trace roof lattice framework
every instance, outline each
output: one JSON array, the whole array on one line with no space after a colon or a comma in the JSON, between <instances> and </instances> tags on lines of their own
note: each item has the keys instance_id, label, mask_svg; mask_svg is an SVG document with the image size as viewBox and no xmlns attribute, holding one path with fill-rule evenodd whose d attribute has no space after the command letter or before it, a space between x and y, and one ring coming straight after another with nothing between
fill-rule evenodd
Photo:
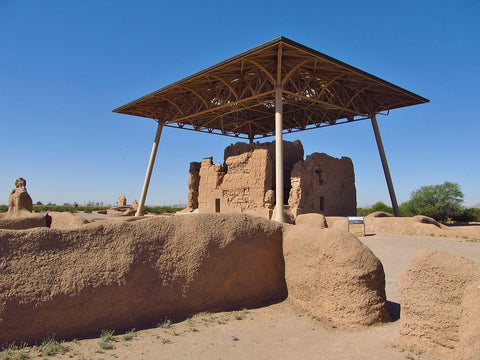
<instances>
[{"instance_id":1,"label":"roof lattice framework","mask_svg":"<svg viewBox=\"0 0 480 360\"><path fill-rule=\"evenodd\" d=\"M428 102L428 100L388 82L286 38L280 37L138 99L116 109L115 112L150 118L161 122L166 126L250 139L275 135L275 88L279 85L282 89L283 111L283 131L287 133L365 119L375 114L397 108Z\"/></svg>"}]
</instances>

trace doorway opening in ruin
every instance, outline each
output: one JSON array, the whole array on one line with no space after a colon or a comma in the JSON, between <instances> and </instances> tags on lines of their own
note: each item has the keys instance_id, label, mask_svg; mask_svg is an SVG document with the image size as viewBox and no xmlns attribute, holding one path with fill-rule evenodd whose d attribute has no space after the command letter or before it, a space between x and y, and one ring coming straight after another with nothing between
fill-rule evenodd
<instances>
[{"instance_id":1,"label":"doorway opening in ruin","mask_svg":"<svg viewBox=\"0 0 480 360\"><path fill-rule=\"evenodd\" d=\"M215 213L220 213L220 198L215 198Z\"/></svg>"},{"instance_id":2,"label":"doorway opening in ruin","mask_svg":"<svg viewBox=\"0 0 480 360\"><path fill-rule=\"evenodd\" d=\"M290 173L287 173L284 180L284 205L288 205L289 199L290 191L292 187L290 181Z\"/></svg>"},{"instance_id":3,"label":"doorway opening in ruin","mask_svg":"<svg viewBox=\"0 0 480 360\"><path fill-rule=\"evenodd\" d=\"M324 196L320 196L320 211L324 212L325 206Z\"/></svg>"}]
</instances>

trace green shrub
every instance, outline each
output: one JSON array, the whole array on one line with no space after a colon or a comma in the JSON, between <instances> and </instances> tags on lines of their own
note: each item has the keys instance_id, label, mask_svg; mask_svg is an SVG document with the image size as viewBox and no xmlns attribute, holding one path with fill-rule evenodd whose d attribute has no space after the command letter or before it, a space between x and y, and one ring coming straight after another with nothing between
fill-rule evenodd
<instances>
[{"instance_id":1,"label":"green shrub","mask_svg":"<svg viewBox=\"0 0 480 360\"><path fill-rule=\"evenodd\" d=\"M41 345L38 347L38 350L42 356L53 356L59 354L64 354L67 352L67 348L64 343L65 342L58 342L57 340L53 339L48 339L44 341L43 341Z\"/></svg>"},{"instance_id":2,"label":"green shrub","mask_svg":"<svg viewBox=\"0 0 480 360\"><path fill-rule=\"evenodd\" d=\"M17 346L11 346L1 351L0 352L0 360L25 360L30 358L28 354L25 349L16 347Z\"/></svg>"},{"instance_id":3,"label":"green shrub","mask_svg":"<svg viewBox=\"0 0 480 360\"><path fill-rule=\"evenodd\" d=\"M102 340L108 341L112 341L114 338L114 330L102 330L101 335Z\"/></svg>"},{"instance_id":4,"label":"green shrub","mask_svg":"<svg viewBox=\"0 0 480 360\"><path fill-rule=\"evenodd\" d=\"M69 212L74 213L82 211L86 213L91 213L92 211L105 210L109 208L105 206L85 206L63 205L57 205L48 203L50 204L44 205L33 205L33 212L47 212L51 211L60 212Z\"/></svg>"},{"instance_id":5,"label":"green shrub","mask_svg":"<svg viewBox=\"0 0 480 360\"><path fill-rule=\"evenodd\" d=\"M476 222L480 222L480 209L478 208L464 208L461 212L456 215L452 217L452 221L462 223Z\"/></svg>"},{"instance_id":6,"label":"green shrub","mask_svg":"<svg viewBox=\"0 0 480 360\"><path fill-rule=\"evenodd\" d=\"M138 335L134 332L136 331L134 327L132 330L124 334L122 338L123 338L124 341L130 341L135 337Z\"/></svg>"},{"instance_id":7,"label":"green shrub","mask_svg":"<svg viewBox=\"0 0 480 360\"><path fill-rule=\"evenodd\" d=\"M357 216L366 216L371 213L379 211L387 212L388 213L393 214L393 209L382 202L377 202L369 208L358 208L357 211Z\"/></svg>"},{"instance_id":8,"label":"green shrub","mask_svg":"<svg viewBox=\"0 0 480 360\"><path fill-rule=\"evenodd\" d=\"M148 212L154 214L174 213L183 209L182 207L174 206L153 206L155 207L149 206L144 207L144 209Z\"/></svg>"}]
</instances>

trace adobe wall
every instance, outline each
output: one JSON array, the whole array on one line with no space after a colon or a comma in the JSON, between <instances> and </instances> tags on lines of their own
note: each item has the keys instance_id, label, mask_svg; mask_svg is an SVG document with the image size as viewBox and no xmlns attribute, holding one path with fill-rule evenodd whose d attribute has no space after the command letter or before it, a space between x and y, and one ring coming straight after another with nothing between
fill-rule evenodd
<instances>
[{"instance_id":1,"label":"adobe wall","mask_svg":"<svg viewBox=\"0 0 480 360\"><path fill-rule=\"evenodd\" d=\"M228 207L241 211L253 210L264 206L264 198L266 191L272 188L272 159L267 149L258 148L232 156L225 157L225 164L227 171L220 187L222 191L221 193Z\"/></svg>"},{"instance_id":2,"label":"adobe wall","mask_svg":"<svg viewBox=\"0 0 480 360\"><path fill-rule=\"evenodd\" d=\"M353 164L350 158L344 156L340 159L332 157L324 153L314 153L306 157L305 161L297 162L293 167L291 174L291 189L289 199L290 209L295 217L299 214L306 213L322 213L327 216L349 216L356 215L356 195L355 180Z\"/></svg>"},{"instance_id":3,"label":"adobe wall","mask_svg":"<svg viewBox=\"0 0 480 360\"><path fill-rule=\"evenodd\" d=\"M201 213L213 213L243 212L271 219L275 196L275 142L249 144L238 143L228 146L224 152L224 165L214 164L212 158L203 159L201 163L195 162L190 163L188 183L189 190L188 199L188 209L192 211L197 209ZM356 192L354 182L353 164L349 158L336 159L324 154L312 154L303 162L304 151L301 142L297 140L293 142L284 141L284 204L289 206L288 215L294 219L297 214L312 212L343 216L356 214ZM325 206L321 209L320 198Z\"/></svg>"},{"instance_id":4,"label":"adobe wall","mask_svg":"<svg viewBox=\"0 0 480 360\"><path fill-rule=\"evenodd\" d=\"M201 163L197 162L191 162L190 164L188 182L188 188L189 190L187 202L187 207L192 210L198 208L198 198L199 182L200 178L199 174Z\"/></svg>"},{"instance_id":5,"label":"adobe wall","mask_svg":"<svg viewBox=\"0 0 480 360\"><path fill-rule=\"evenodd\" d=\"M0 262L6 271L2 271L0 278L0 345L40 342L53 335L58 340L69 338L97 335L104 329L114 330L118 333L134 327L151 327L163 319L184 319L195 313L261 307L287 298L282 250L282 229L279 224L242 214L199 214L188 216L153 217L131 222L94 223L76 229L62 230L43 228L19 231L11 230L0 230Z\"/></svg>"},{"instance_id":6,"label":"adobe wall","mask_svg":"<svg viewBox=\"0 0 480 360\"><path fill-rule=\"evenodd\" d=\"M213 157L202 159L199 171L198 190L198 209L203 212L215 212L213 199L216 197L216 190L218 190L225 174L223 167L219 164L213 164Z\"/></svg>"},{"instance_id":7,"label":"adobe wall","mask_svg":"<svg viewBox=\"0 0 480 360\"><path fill-rule=\"evenodd\" d=\"M188 182L189 191L188 198L188 208L192 210L197 209L200 213L222 212L243 212L269 218L271 217L271 190L275 190L275 174L274 170L275 144L273 142L252 144L240 143L232 144L225 149L224 154L225 161L223 165L213 163L213 158L203 159L201 163L191 163ZM294 163L303 159L303 145L298 141L293 142L284 142L284 182L286 186L286 194L288 194L290 185L289 175Z\"/></svg>"}]
</instances>

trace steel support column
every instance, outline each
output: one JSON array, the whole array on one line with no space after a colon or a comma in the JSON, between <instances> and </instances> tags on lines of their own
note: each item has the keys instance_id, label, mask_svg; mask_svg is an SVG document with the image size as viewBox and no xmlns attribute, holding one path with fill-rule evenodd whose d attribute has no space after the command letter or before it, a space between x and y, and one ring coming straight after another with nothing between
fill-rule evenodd
<instances>
[{"instance_id":1,"label":"steel support column","mask_svg":"<svg viewBox=\"0 0 480 360\"><path fill-rule=\"evenodd\" d=\"M282 135L283 127L283 110L282 89L278 84L275 89L275 164L276 186L275 220L284 223L284 192L283 157L283 133Z\"/></svg>"},{"instance_id":2,"label":"steel support column","mask_svg":"<svg viewBox=\"0 0 480 360\"><path fill-rule=\"evenodd\" d=\"M143 186L139 204L135 216L142 216L149 185L154 164L158 148L158 146L163 127L163 122L157 121L158 123L155 137L151 152L150 158L147 169Z\"/></svg>"},{"instance_id":3,"label":"steel support column","mask_svg":"<svg viewBox=\"0 0 480 360\"><path fill-rule=\"evenodd\" d=\"M376 140L378 149L380 156L388 189L392 205L394 216L398 217L401 216L400 213L392 181L385 153L376 118L375 114L371 116L371 121Z\"/></svg>"}]
</instances>

